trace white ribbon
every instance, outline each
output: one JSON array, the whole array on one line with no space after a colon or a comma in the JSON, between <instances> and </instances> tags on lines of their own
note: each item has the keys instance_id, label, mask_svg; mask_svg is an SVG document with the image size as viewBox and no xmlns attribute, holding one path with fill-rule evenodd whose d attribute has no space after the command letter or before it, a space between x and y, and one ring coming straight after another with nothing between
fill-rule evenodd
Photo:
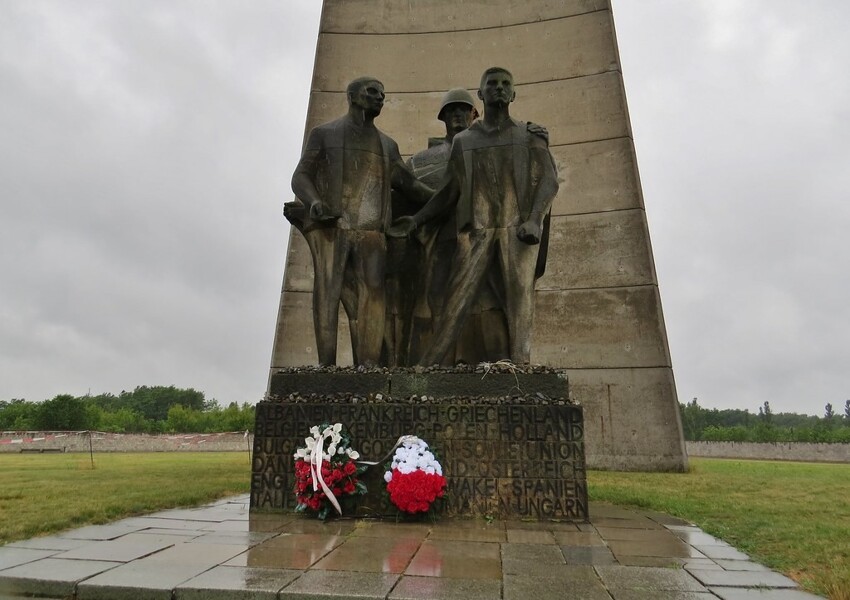
<instances>
[{"instance_id":1,"label":"white ribbon","mask_svg":"<svg viewBox=\"0 0 850 600\"><path fill-rule=\"evenodd\" d=\"M332 491L326 483L322 475L321 469L323 460L322 458L325 439L333 437L333 432L331 428L326 428L318 438L309 459L313 484L313 490L317 492L320 487L339 515L343 515L340 505ZM386 462L393 454L397 448L407 441L412 441L420 439L416 436L410 435L404 435L399 437L396 443L384 458L378 461L356 461L360 464L372 466Z\"/></svg>"},{"instance_id":2,"label":"white ribbon","mask_svg":"<svg viewBox=\"0 0 850 600\"><path fill-rule=\"evenodd\" d=\"M363 464L369 466L373 466L379 464L384 463L391 457L392 457L396 449L404 443L408 441L412 441L421 439L416 436L412 435L404 435L399 437L396 443L389 452L388 452L386 456L378 461L357 461L358 463Z\"/></svg>"},{"instance_id":3,"label":"white ribbon","mask_svg":"<svg viewBox=\"0 0 850 600\"><path fill-rule=\"evenodd\" d=\"M342 515L342 511L338 501L332 491L325 482L321 472L323 457L323 446L325 438L332 438L333 432L331 428L327 428L319 437L314 447L310 459L311 473L313 480L313 490L317 492L320 487L339 515Z\"/></svg>"}]
</instances>

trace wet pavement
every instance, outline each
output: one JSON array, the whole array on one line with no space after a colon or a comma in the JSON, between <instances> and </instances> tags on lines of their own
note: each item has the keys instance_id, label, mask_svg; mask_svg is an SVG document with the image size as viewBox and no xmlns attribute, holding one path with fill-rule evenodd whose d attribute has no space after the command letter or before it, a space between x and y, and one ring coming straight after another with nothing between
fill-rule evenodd
<instances>
[{"instance_id":1,"label":"wet pavement","mask_svg":"<svg viewBox=\"0 0 850 600\"><path fill-rule=\"evenodd\" d=\"M388 599L393 600L547 600L551 599L602 600L800 600L819 597L802 591L792 580L750 560L748 556L690 524L663 514L591 503L591 523L443 519L436 521L406 522L339 519L324 523L296 515L248 514L248 496L239 496L198 508L172 510L0 546L0 600L30 596L92 600Z\"/></svg>"}]
</instances>

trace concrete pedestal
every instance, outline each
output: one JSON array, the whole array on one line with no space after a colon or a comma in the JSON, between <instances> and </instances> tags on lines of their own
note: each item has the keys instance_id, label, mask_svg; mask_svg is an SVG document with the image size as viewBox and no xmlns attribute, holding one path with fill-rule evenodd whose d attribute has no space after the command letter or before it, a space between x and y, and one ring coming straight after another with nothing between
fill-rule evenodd
<instances>
[{"instance_id":1,"label":"concrete pedestal","mask_svg":"<svg viewBox=\"0 0 850 600\"><path fill-rule=\"evenodd\" d=\"M352 446L368 461L382 461L391 451L401 435L415 435L425 440L439 456L447 482L446 499L435 508L449 516L482 516L583 521L588 517L582 409L567 402L567 380L555 373L468 373L444 372L303 373L296 371L276 374L274 388L282 393L257 405L252 477L251 508L257 510L294 510L294 453L314 425L341 422L352 436ZM347 507L359 516L393 515L398 512L384 494L384 464L373 466L365 477L370 492Z\"/></svg>"}]
</instances>

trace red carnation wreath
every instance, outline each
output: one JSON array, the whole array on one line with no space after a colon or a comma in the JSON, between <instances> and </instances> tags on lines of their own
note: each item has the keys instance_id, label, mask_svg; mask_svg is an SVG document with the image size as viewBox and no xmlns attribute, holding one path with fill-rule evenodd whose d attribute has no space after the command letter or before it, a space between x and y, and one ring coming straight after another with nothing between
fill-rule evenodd
<instances>
[{"instance_id":1,"label":"red carnation wreath","mask_svg":"<svg viewBox=\"0 0 850 600\"><path fill-rule=\"evenodd\" d=\"M428 512L436 500L445 496L446 480L442 473L442 468L438 460L429 449L427 443L415 436L406 436L395 452L392 461L388 466L384 476L391 502L402 511L411 514Z\"/></svg>"},{"instance_id":2,"label":"red carnation wreath","mask_svg":"<svg viewBox=\"0 0 850 600\"><path fill-rule=\"evenodd\" d=\"M366 487L357 477L367 468L354 463L359 457L359 453L350 447L350 437L339 422L333 425L324 424L310 428L311 437L305 438L305 446L298 448L295 454L295 492L297 504L296 511L315 511L319 519L325 520L331 509L342 515L339 499L346 496L366 494Z\"/></svg>"}]
</instances>

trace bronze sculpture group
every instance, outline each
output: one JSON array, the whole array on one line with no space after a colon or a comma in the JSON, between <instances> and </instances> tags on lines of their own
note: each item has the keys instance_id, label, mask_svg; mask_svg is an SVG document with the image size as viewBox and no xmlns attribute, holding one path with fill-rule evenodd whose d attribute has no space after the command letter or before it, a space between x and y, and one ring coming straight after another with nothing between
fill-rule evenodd
<instances>
[{"instance_id":1,"label":"bronze sculpture group","mask_svg":"<svg viewBox=\"0 0 850 600\"><path fill-rule=\"evenodd\" d=\"M529 363L535 280L545 264L548 213L558 188L556 167L548 148L548 133L541 127L512 118L508 109L515 96L512 74L502 67L487 68L480 80L478 95L485 108L480 121L471 95L461 88L447 92L437 115L446 124L446 137L430 141L429 147L403 163L396 143L373 125L383 106L384 87L375 77L357 78L347 86L348 114L311 130L291 184L299 202L287 204L285 216L303 233L312 254L315 273L313 307L319 364L336 364L338 310L341 303L349 318L354 364L387 366L507 360L517 363Z\"/></svg>"}]
</instances>

